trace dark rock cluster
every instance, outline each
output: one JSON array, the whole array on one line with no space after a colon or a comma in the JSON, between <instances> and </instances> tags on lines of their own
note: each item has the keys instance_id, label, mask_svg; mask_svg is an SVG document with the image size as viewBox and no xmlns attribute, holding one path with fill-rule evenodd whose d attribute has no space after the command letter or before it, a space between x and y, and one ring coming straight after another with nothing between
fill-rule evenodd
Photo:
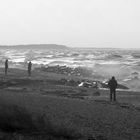
<instances>
[{"instance_id":1,"label":"dark rock cluster","mask_svg":"<svg viewBox=\"0 0 140 140\"><path fill-rule=\"evenodd\" d=\"M64 85L72 86L76 86L88 88L93 88L97 89L102 88L108 88L108 84L106 81L105 83L101 81L90 81L88 80L76 81L72 79L71 80L61 79L60 82ZM121 89L129 89L129 88L121 84L118 84L118 87L116 88Z\"/></svg>"},{"instance_id":2,"label":"dark rock cluster","mask_svg":"<svg viewBox=\"0 0 140 140\"><path fill-rule=\"evenodd\" d=\"M63 74L68 75L71 76L69 75L80 76L89 76L93 73L91 71L81 67L73 68L65 66L61 66L57 65L58 66L51 66L45 67L41 67L41 70L47 72L53 72L59 74Z\"/></svg>"}]
</instances>

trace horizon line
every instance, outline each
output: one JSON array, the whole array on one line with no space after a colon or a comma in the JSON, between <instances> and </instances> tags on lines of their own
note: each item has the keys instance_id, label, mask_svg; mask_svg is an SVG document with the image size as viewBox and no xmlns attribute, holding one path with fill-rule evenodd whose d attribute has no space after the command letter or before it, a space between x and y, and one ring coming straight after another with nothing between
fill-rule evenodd
<instances>
[{"instance_id":1,"label":"horizon line","mask_svg":"<svg viewBox=\"0 0 140 140\"><path fill-rule=\"evenodd\" d=\"M4 46L2 47L6 46L4 47L8 47L12 46L10 47L15 46L23 46L36 45L51 45L64 46L68 48L77 49L134 49L132 50L136 49L140 49L139 47L134 48L133 46L133 48L129 47L131 48L121 47L77 47L79 46L75 47L62 44L50 43L46 44L48 43L33 43L29 44L13 44L11 45L7 44L3 45L5 44L0 44L0 47Z\"/></svg>"}]
</instances>

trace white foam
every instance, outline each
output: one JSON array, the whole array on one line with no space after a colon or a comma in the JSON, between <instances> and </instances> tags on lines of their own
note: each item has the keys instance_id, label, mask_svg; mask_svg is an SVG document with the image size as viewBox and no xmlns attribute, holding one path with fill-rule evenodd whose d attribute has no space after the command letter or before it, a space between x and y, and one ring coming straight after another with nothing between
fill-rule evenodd
<instances>
[{"instance_id":1,"label":"white foam","mask_svg":"<svg viewBox=\"0 0 140 140\"><path fill-rule=\"evenodd\" d=\"M9 62L13 63L12 65L13 67L19 64L22 68L22 62L24 66L26 61L32 61L33 64L37 66L44 65L64 65L72 67L80 67L78 66L84 67L88 69L92 69L95 72L94 75L99 75L99 77L103 77L104 79L108 79L109 77L113 75L120 79L124 82L126 82L130 81L132 72L136 71L140 74L140 69L139 65L140 59L138 58L134 58L132 55L133 51L122 50L100 49L94 49L87 50L85 49L81 50L77 50L73 49L68 51L53 51L55 50L47 51L38 49L36 50L27 50L23 49L19 50L13 50L7 49L9 50L5 50L1 49L0 52L1 63L4 63L5 59L9 58ZM121 57L114 57L115 54L119 54L117 55Z\"/></svg>"}]
</instances>

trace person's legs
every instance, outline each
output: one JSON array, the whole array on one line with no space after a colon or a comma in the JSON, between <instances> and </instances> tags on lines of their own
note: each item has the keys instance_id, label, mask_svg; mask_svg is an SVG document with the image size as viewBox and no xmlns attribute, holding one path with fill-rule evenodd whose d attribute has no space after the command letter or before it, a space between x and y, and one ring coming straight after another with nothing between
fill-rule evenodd
<instances>
[{"instance_id":1,"label":"person's legs","mask_svg":"<svg viewBox=\"0 0 140 140\"><path fill-rule=\"evenodd\" d=\"M116 90L114 90L114 101L116 101Z\"/></svg>"},{"instance_id":2,"label":"person's legs","mask_svg":"<svg viewBox=\"0 0 140 140\"><path fill-rule=\"evenodd\" d=\"M7 75L7 68L5 68L5 75Z\"/></svg>"},{"instance_id":3,"label":"person's legs","mask_svg":"<svg viewBox=\"0 0 140 140\"><path fill-rule=\"evenodd\" d=\"M28 72L28 76L32 75L31 74L29 69Z\"/></svg>"},{"instance_id":4,"label":"person's legs","mask_svg":"<svg viewBox=\"0 0 140 140\"><path fill-rule=\"evenodd\" d=\"M110 90L110 101L112 101L112 90Z\"/></svg>"}]
</instances>

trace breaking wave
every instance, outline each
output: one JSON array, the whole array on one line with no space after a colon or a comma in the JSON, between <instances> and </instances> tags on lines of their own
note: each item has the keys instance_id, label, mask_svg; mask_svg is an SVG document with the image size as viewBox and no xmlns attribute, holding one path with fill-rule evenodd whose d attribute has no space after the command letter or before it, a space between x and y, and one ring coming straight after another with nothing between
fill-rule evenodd
<instances>
[{"instance_id":1,"label":"breaking wave","mask_svg":"<svg viewBox=\"0 0 140 140\"><path fill-rule=\"evenodd\" d=\"M92 73L93 78L97 77L97 75L104 80L104 79L108 79L109 77L113 75L117 77L121 82L128 83L131 85L130 82L132 80L124 80L127 79L132 79L137 77L138 78L134 80L138 82L140 71L140 51L138 50L129 50L105 49L92 49L88 50L84 49L83 50L77 49L62 50L56 50L58 51L52 50L44 50L38 49L34 50L16 49L18 50L11 49L13 50L8 49L10 50L0 50L0 64L3 68L5 59L9 59L9 63L11 67L22 68L26 69L26 65L28 61L32 61L34 67L49 66L56 65L72 67L84 67L93 71L93 75Z\"/></svg>"}]
</instances>

